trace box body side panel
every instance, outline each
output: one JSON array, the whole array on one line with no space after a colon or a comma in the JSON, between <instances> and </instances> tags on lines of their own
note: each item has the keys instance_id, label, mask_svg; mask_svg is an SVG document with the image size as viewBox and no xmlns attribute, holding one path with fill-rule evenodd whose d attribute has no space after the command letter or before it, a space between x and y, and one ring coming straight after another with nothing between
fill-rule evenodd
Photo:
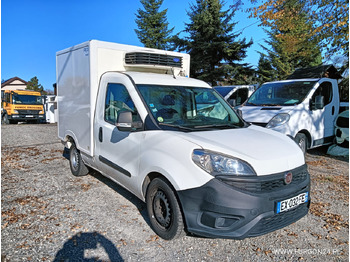
<instances>
[{"instance_id":1,"label":"box body side panel","mask_svg":"<svg viewBox=\"0 0 350 262\"><path fill-rule=\"evenodd\" d=\"M58 113L58 135L61 140L65 140L67 136L73 137L77 145L78 149L92 156L92 149L91 102L91 96L90 63L89 46L87 45L56 55L57 81Z\"/></svg>"}]
</instances>

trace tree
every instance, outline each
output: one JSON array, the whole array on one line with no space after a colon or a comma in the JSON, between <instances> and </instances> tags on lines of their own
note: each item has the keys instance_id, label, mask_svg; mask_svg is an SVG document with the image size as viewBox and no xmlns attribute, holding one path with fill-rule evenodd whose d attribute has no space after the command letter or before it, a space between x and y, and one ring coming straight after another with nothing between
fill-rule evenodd
<instances>
[{"instance_id":1,"label":"tree","mask_svg":"<svg viewBox=\"0 0 350 262\"><path fill-rule=\"evenodd\" d=\"M269 59L265 54L261 53L260 54L260 59L259 59L257 72L258 76L258 81L260 84L271 81L276 79L276 72L273 68L271 63Z\"/></svg>"},{"instance_id":2,"label":"tree","mask_svg":"<svg viewBox=\"0 0 350 262\"><path fill-rule=\"evenodd\" d=\"M312 17L316 26L315 32L318 36L320 40L321 45L325 51L327 58L338 54L342 55L349 56L349 0L337 0L333 1L319 0L312 0L310 8L313 14Z\"/></svg>"},{"instance_id":3,"label":"tree","mask_svg":"<svg viewBox=\"0 0 350 262\"><path fill-rule=\"evenodd\" d=\"M303 0L274 0L274 6L268 9L258 9L262 12L260 16L262 23L270 28L267 32L269 36L269 39L265 41L270 47L263 47L272 66L277 72L277 79L284 79L293 72L297 68L315 66L322 64L322 58L317 36L314 33L314 26L307 11L308 10Z\"/></svg>"},{"instance_id":4,"label":"tree","mask_svg":"<svg viewBox=\"0 0 350 262\"><path fill-rule=\"evenodd\" d=\"M307 26L313 25L308 35L312 38L317 39L319 45L326 56L330 57L337 54L348 56L349 52L349 5L348 0L337 0L333 1L319 0L300 0L298 5L302 4L304 13L309 14L307 17ZM288 1L284 0L251 0L251 2L258 5L248 10L252 12L252 16L260 19L261 25L273 29L280 17L285 16L285 12L281 7ZM305 17L303 21L305 23Z\"/></svg>"},{"instance_id":5,"label":"tree","mask_svg":"<svg viewBox=\"0 0 350 262\"><path fill-rule=\"evenodd\" d=\"M144 10L138 9L136 16L137 17L136 22L139 29L134 29L141 43L146 47L151 48L155 48L159 49L168 50L170 46L171 34L174 28L168 30L168 24L166 15L167 9L160 12L159 13L159 9L163 2L163 0L141 0Z\"/></svg>"},{"instance_id":6,"label":"tree","mask_svg":"<svg viewBox=\"0 0 350 262\"><path fill-rule=\"evenodd\" d=\"M36 91L43 92L44 88L43 87L39 82L38 78L36 76L32 78L31 77L30 81L27 82L27 86L26 88L27 90L31 90Z\"/></svg>"},{"instance_id":7,"label":"tree","mask_svg":"<svg viewBox=\"0 0 350 262\"><path fill-rule=\"evenodd\" d=\"M190 9L187 13L190 18L190 23L186 24L184 32L188 34L183 40L178 35L174 38L174 42L179 51L187 51L191 56L191 70L190 75L215 85L219 82L226 82L236 78L238 72L238 68L250 70L247 64L237 64L236 62L242 61L246 56L246 49L252 45L252 41L247 43L245 38L241 40L235 40L240 34L232 32L236 23L232 22L232 18L239 7L240 0L234 6L230 6L230 10L222 11L223 5L223 1L219 0L197 0L194 4L190 4Z\"/></svg>"}]
</instances>

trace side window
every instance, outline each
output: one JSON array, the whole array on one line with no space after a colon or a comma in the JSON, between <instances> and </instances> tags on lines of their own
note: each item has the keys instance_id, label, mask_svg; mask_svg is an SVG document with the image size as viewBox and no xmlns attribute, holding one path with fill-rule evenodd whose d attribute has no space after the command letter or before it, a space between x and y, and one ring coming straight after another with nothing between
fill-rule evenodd
<instances>
[{"instance_id":1,"label":"side window","mask_svg":"<svg viewBox=\"0 0 350 262\"><path fill-rule=\"evenodd\" d=\"M248 88L241 88L236 91L230 96L229 101L232 100L234 100L234 106L237 106L243 104L248 98Z\"/></svg>"},{"instance_id":2,"label":"side window","mask_svg":"<svg viewBox=\"0 0 350 262\"><path fill-rule=\"evenodd\" d=\"M9 92L8 94L7 92L5 96L5 100L7 103L11 103L10 96Z\"/></svg>"},{"instance_id":3,"label":"side window","mask_svg":"<svg viewBox=\"0 0 350 262\"><path fill-rule=\"evenodd\" d=\"M316 97L316 96L320 96L320 95L324 97L324 105L325 105L329 104L332 100L333 96L332 84L329 82L323 82L318 88L315 92L312 98L312 101L314 101Z\"/></svg>"},{"instance_id":4,"label":"side window","mask_svg":"<svg viewBox=\"0 0 350 262\"><path fill-rule=\"evenodd\" d=\"M105 104L105 115L104 117L105 121L110 123L114 125L117 120L118 114L123 111L129 111L133 113L133 120L136 120L138 117L137 111L131 98L125 86L121 84L109 83L107 87L107 90Z\"/></svg>"}]
</instances>

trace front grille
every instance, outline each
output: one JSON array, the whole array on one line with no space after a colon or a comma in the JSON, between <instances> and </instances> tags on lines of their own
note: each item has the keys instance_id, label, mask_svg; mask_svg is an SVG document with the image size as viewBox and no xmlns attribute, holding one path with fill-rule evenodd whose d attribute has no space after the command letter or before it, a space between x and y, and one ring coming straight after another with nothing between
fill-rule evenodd
<instances>
[{"instance_id":1,"label":"front grille","mask_svg":"<svg viewBox=\"0 0 350 262\"><path fill-rule=\"evenodd\" d=\"M32 115L39 114L40 110L17 110L19 114L24 115L29 115L27 114Z\"/></svg>"},{"instance_id":2,"label":"front grille","mask_svg":"<svg viewBox=\"0 0 350 262\"><path fill-rule=\"evenodd\" d=\"M182 57L173 56L161 54L145 53L139 52L136 52L132 53L126 53L125 58L125 62L126 64L135 65L140 65L138 64L147 65L156 65L165 66L178 67L182 68Z\"/></svg>"},{"instance_id":3,"label":"front grille","mask_svg":"<svg viewBox=\"0 0 350 262\"><path fill-rule=\"evenodd\" d=\"M258 224L250 231L248 236L251 237L257 236L271 232L289 225L298 220L307 214L309 208L310 202L308 202L301 205L294 209L274 215L274 216L260 220Z\"/></svg>"},{"instance_id":4,"label":"front grille","mask_svg":"<svg viewBox=\"0 0 350 262\"><path fill-rule=\"evenodd\" d=\"M216 178L229 185L238 189L254 193L262 193L271 192L275 191L280 190L288 186L292 186L301 183L307 179L309 175L307 169L306 165L305 165L291 171L293 175L292 182L287 185L284 181L284 176L286 172L278 174L265 176L255 177L249 177L241 178L243 177L221 176L217 176Z\"/></svg>"}]
</instances>

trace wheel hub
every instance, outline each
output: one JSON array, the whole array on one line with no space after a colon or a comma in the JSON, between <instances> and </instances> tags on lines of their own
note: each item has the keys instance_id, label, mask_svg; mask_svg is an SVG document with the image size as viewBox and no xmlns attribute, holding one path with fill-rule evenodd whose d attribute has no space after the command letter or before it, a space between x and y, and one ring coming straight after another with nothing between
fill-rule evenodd
<instances>
[{"instance_id":1,"label":"wheel hub","mask_svg":"<svg viewBox=\"0 0 350 262\"><path fill-rule=\"evenodd\" d=\"M74 170L77 170L78 166L79 162L78 164L78 156L79 158L77 150L74 150L71 155L71 159L72 167Z\"/></svg>"},{"instance_id":2,"label":"wheel hub","mask_svg":"<svg viewBox=\"0 0 350 262\"><path fill-rule=\"evenodd\" d=\"M171 211L167 197L162 191L157 191L157 192L154 198L153 205L153 206L155 217L159 224L165 228L168 228L170 224L171 220Z\"/></svg>"}]
</instances>

